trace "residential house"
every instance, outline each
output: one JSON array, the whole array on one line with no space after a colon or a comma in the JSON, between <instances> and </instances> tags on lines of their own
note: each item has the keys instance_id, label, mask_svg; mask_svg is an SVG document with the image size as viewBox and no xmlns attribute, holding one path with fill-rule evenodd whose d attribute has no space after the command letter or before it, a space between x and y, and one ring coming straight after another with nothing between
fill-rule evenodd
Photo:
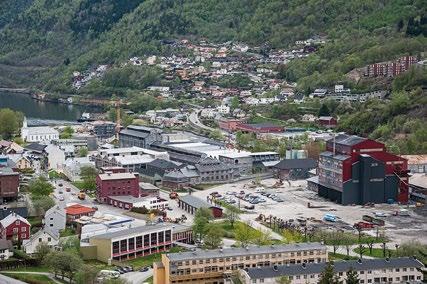
<instances>
[{"instance_id":1,"label":"residential house","mask_svg":"<svg viewBox=\"0 0 427 284\"><path fill-rule=\"evenodd\" d=\"M0 221L0 233L1 237L10 240L19 242L26 239L30 238L30 229L31 225L26 219L15 213L12 213Z\"/></svg>"},{"instance_id":2,"label":"residential house","mask_svg":"<svg viewBox=\"0 0 427 284\"><path fill-rule=\"evenodd\" d=\"M16 199L18 195L19 189L19 173L14 171L10 168L0 168L0 203L5 203L3 202L8 201Z\"/></svg>"},{"instance_id":3,"label":"residential house","mask_svg":"<svg viewBox=\"0 0 427 284\"><path fill-rule=\"evenodd\" d=\"M320 116L317 121L318 125L323 126L321 127L331 128L335 128L337 125L337 119L333 117L329 116Z\"/></svg>"},{"instance_id":4,"label":"residential house","mask_svg":"<svg viewBox=\"0 0 427 284\"><path fill-rule=\"evenodd\" d=\"M9 154L8 157L14 162L15 166L16 169L21 170L27 170L32 168L32 166L31 162L29 158L21 154Z\"/></svg>"},{"instance_id":5,"label":"residential house","mask_svg":"<svg viewBox=\"0 0 427 284\"><path fill-rule=\"evenodd\" d=\"M1 239L0 240L0 261L6 260L13 256L13 245L11 240Z\"/></svg>"},{"instance_id":6,"label":"residential house","mask_svg":"<svg viewBox=\"0 0 427 284\"><path fill-rule=\"evenodd\" d=\"M28 254L33 254L37 251L37 247L41 244L43 243L48 245L49 247L53 248L59 244L59 237L60 239L59 233L55 233L53 232L49 229L45 227L41 229L30 237L29 239L23 241L22 246L23 251Z\"/></svg>"},{"instance_id":7,"label":"residential house","mask_svg":"<svg viewBox=\"0 0 427 284\"><path fill-rule=\"evenodd\" d=\"M52 232L57 235L59 235L60 231L65 229L66 225L66 213L65 209L59 207L59 206L55 206L46 211L43 222L45 228L49 229Z\"/></svg>"}]
</instances>

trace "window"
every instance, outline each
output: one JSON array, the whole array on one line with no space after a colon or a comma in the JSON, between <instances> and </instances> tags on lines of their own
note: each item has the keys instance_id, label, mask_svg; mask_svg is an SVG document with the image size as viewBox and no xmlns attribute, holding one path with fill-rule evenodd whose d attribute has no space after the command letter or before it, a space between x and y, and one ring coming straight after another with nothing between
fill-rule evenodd
<instances>
[{"instance_id":1,"label":"window","mask_svg":"<svg viewBox=\"0 0 427 284\"><path fill-rule=\"evenodd\" d=\"M16 225L20 225L20 221L18 219L15 223Z\"/></svg>"},{"instance_id":2,"label":"window","mask_svg":"<svg viewBox=\"0 0 427 284\"><path fill-rule=\"evenodd\" d=\"M39 243L42 242L42 238L40 238L38 239Z\"/></svg>"},{"instance_id":3,"label":"window","mask_svg":"<svg viewBox=\"0 0 427 284\"><path fill-rule=\"evenodd\" d=\"M48 242L51 242L51 237L48 237Z\"/></svg>"},{"instance_id":4,"label":"window","mask_svg":"<svg viewBox=\"0 0 427 284\"><path fill-rule=\"evenodd\" d=\"M13 232L14 234L18 233L18 228L13 228Z\"/></svg>"},{"instance_id":5,"label":"window","mask_svg":"<svg viewBox=\"0 0 427 284\"><path fill-rule=\"evenodd\" d=\"M21 233L21 238L26 238L26 234L24 232L22 235Z\"/></svg>"},{"instance_id":6,"label":"window","mask_svg":"<svg viewBox=\"0 0 427 284\"><path fill-rule=\"evenodd\" d=\"M22 227L21 230L21 232L26 232L26 227Z\"/></svg>"}]
</instances>

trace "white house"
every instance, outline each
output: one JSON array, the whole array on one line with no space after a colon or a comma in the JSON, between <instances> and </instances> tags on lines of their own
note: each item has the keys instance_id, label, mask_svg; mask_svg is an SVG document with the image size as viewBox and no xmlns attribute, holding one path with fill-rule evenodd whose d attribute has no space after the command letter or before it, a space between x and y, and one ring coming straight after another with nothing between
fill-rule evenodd
<instances>
[{"instance_id":1,"label":"white house","mask_svg":"<svg viewBox=\"0 0 427 284\"><path fill-rule=\"evenodd\" d=\"M43 228L31 236L30 239L24 240L23 239L22 248L27 254L32 254L36 252L37 247L40 243L44 243L48 245L52 248L58 245L59 241L59 234L55 234L50 230L46 228Z\"/></svg>"},{"instance_id":2,"label":"white house","mask_svg":"<svg viewBox=\"0 0 427 284\"><path fill-rule=\"evenodd\" d=\"M221 105L217 107L217 111L221 114L229 114L230 112L230 107L226 105Z\"/></svg>"},{"instance_id":3,"label":"white house","mask_svg":"<svg viewBox=\"0 0 427 284\"><path fill-rule=\"evenodd\" d=\"M55 206L46 211L43 222L44 226L54 233L58 235L61 230L65 229L66 225L66 213L64 209L59 207L60 206Z\"/></svg>"},{"instance_id":4,"label":"white house","mask_svg":"<svg viewBox=\"0 0 427 284\"><path fill-rule=\"evenodd\" d=\"M62 167L65 162L65 152L58 146L52 144L48 144L45 150L48 155L48 167L49 169L58 170L62 170Z\"/></svg>"},{"instance_id":5,"label":"white house","mask_svg":"<svg viewBox=\"0 0 427 284\"><path fill-rule=\"evenodd\" d=\"M6 260L13 256L13 250L12 252L13 245L11 240L1 239L0 240L0 260Z\"/></svg>"},{"instance_id":6,"label":"white house","mask_svg":"<svg viewBox=\"0 0 427 284\"><path fill-rule=\"evenodd\" d=\"M95 167L95 163L92 161L90 161L88 157L80 157L78 158L67 159L63 166L63 172L71 182L79 181L81 180L80 173L82 171L80 171L82 167Z\"/></svg>"},{"instance_id":7,"label":"white house","mask_svg":"<svg viewBox=\"0 0 427 284\"><path fill-rule=\"evenodd\" d=\"M24 119L23 126L21 129L21 137L24 141L29 142L46 142L51 141L57 139L59 139L59 132L53 128L45 126L37 127L28 127L27 122L25 117Z\"/></svg>"}]
</instances>

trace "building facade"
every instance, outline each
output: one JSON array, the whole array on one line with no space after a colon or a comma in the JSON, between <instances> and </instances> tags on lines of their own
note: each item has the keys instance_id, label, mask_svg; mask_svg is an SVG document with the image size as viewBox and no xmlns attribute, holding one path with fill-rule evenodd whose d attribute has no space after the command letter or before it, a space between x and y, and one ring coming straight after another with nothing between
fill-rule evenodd
<instances>
[{"instance_id":1,"label":"building facade","mask_svg":"<svg viewBox=\"0 0 427 284\"><path fill-rule=\"evenodd\" d=\"M377 283L385 283L389 284L398 283L421 283L423 279L423 274L421 270L424 266L421 262L413 258L403 257L405 258L377 259L369 259L345 261L338 261L333 263L334 272L335 272L343 284L347 277L347 272L352 268L356 273L360 284ZM285 277L289 280L291 284L318 284L327 263L304 263L297 265L283 265L279 266L256 268L250 268L246 270L240 270L240 278L243 284L255 284L259 283L272 284L276 284L280 277Z\"/></svg>"},{"instance_id":2,"label":"building facade","mask_svg":"<svg viewBox=\"0 0 427 284\"><path fill-rule=\"evenodd\" d=\"M386 151L385 145L376 141L356 136L342 134L328 141L326 145L326 152L320 153L318 168L318 191L319 195L334 201L345 205L350 204L383 203L393 200L402 203L407 203L409 198L407 160L401 157L391 154Z\"/></svg>"},{"instance_id":3,"label":"building facade","mask_svg":"<svg viewBox=\"0 0 427 284\"><path fill-rule=\"evenodd\" d=\"M19 174L18 172L14 172L11 168L0 168L0 203L3 203L5 201L16 199L18 195L19 187Z\"/></svg>"},{"instance_id":4,"label":"building facade","mask_svg":"<svg viewBox=\"0 0 427 284\"><path fill-rule=\"evenodd\" d=\"M96 179L97 197L98 202L107 202L108 196L129 196L138 197L140 196L139 183L139 175L134 173L112 173L108 172L103 174L99 174Z\"/></svg>"},{"instance_id":5,"label":"building facade","mask_svg":"<svg viewBox=\"0 0 427 284\"><path fill-rule=\"evenodd\" d=\"M85 258L93 258L103 262L108 262L112 260L120 261L132 259L138 257L146 256L166 251L173 247L175 242L192 243L192 231L190 227L174 224L175 225L163 223L163 224L140 226L94 236L89 239L89 245L93 249L83 249L83 254Z\"/></svg>"},{"instance_id":6,"label":"building facade","mask_svg":"<svg viewBox=\"0 0 427 284\"><path fill-rule=\"evenodd\" d=\"M144 126L129 125L129 126L119 132L119 143L120 147L132 147L134 146L143 148L147 148L153 143L163 141L161 136L162 130L155 128L144 127Z\"/></svg>"},{"instance_id":7,"label":"building facade","mask_svg":"<svg viewBox=\"0 0 427 284\"><path fill-rule=\"evenodd\" d=\"M319 243L301 243L297 244L264 246L258 246L242 248L230 248L215 250L204 250L175 253L163 254L161 262L154 263L154 284L189 283L224 283L224 279L238 274L239 269L248 269L254 267L269 267L275 265L282 265L300 263L313 263L326 262L328 258L326 246Z\"/></svg>"},{"instance_id":8,"label":"building facade","mask_svg":"<svg viewBox=\"0 0 427 284\"><path fill-rule=\"evenodd\" d=\"M20 242L30 237L30 229L31 225L26 219L15 213L12 213L0 221L0 234L2 238L9 240Z\"/></svg>"},{"instance_id":9,"label":"building facade","mask_svg":"<svg viewBox=\"0 0 427 284\"><path fill-rule=\"evenodd\" d=\"M183 210L192 215L195 215L198 209L202 208L206 208L211 209L213 218L221 218L223 215L222 208L213 205L208 203L197 197L195 197L191 195L187 195L179 197L178 202L179 208L183 209Z\"/></svg>"}]
</instances>

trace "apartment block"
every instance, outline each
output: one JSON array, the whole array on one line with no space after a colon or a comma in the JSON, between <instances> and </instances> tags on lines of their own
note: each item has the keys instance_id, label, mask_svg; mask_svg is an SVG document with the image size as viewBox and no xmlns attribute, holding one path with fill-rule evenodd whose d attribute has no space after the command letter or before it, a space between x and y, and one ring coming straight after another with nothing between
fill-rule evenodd
<instances>
[{"instance_id":1,"label":"apartment block","mask_svg":"<svg viewBox=\"0 0 427 284\"><path fill-rule=\"evenodd\" d=\"M176 242L188 243L192 243L192 231L191 227L175 224L157 224L155 225L150 225L134 227L105 233L94 236L89 239L89 244L83 248L82 253L86 259L96 259L103 262L108 262L112 260L121 261L149 255L169 250Z\"/></svg>"},{"instance_id":2,"label":"apartment block","mask_svg":"<svg viewBox=\"0 0 427 284\"><path fill-rule=\"evenodd\" d=\"M224 283L224 279L232 275L237 275L239 270L257 267L305 263L317 263L326 262L328 258L326 245L318 243L300 243L298 244L262 246L256 246L241 248L231 248L215 250L201 250L177 253L163 254L161 262L154 263L154 284L187 283L195 283L216 284Z\"/></svg>"},{"instance_id":3,"label":"apartment block","mask_svg":"<svg viewBox=\"0 0 427 284\"><path fill-rule=\"evenodd\" d=\"M345 261L338 261L333 263L334 271L344 284L347 277L347 272L351 269L358 273L359 284L378 283L386 283L390 284L397 283L421 283L423 279L423 274L421 270L424 266L420 261L414 258L402 257L403 258L380 259L369 259ZM284 276L288 278L291 284L317 284L321 278L321 274L324 270L327 264L325 263L302 263L304 264L287 265L257 268L251 268L240 271L240 278L243 284L256 284L260 283L269 284L276 284L278 279Z\"/></svg>"}]
</instances>

